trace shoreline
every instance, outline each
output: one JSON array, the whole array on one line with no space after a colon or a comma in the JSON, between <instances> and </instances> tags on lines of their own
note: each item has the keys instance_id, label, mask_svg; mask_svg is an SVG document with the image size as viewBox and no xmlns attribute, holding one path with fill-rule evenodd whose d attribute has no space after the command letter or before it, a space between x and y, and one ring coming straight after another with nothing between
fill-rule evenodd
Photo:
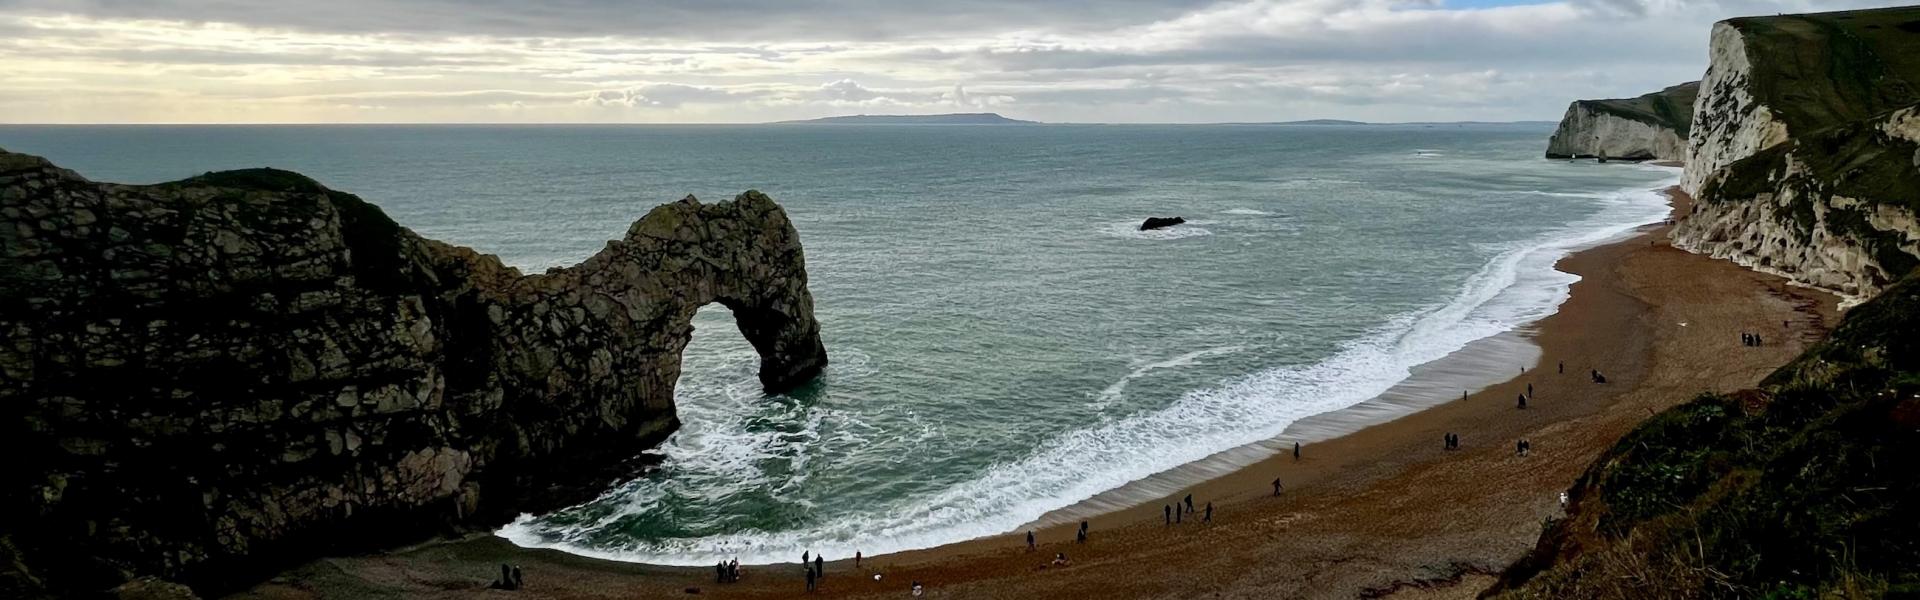
<instances>
[{"instance_id":1,"label":"shoreline","mask_svg":"<svg viewBox=\"0 0 1920 600\"><path fill-rule=\"evenodd\" d=\"M1448 401L1303 447L1303 461L1287 455L1264 457L1197 483L1167 482L1170 497L1193 493L1197 504L1212 501L1218 511L1214 524L1161 525L1161 499L1092 516L1093 541L1081 547L1070 525L1041 526L1036 532L1046 552L1068 552L1076 564L1050 570L1040 555L1028 555L1017 533L870 558L862 570L887 574L882 582L831 576L854 569L848 560L830 563L824 593L837 596L891 595L914 579L967 596L1143 596L1239 590L1350 597L1361 590L1392 591L1400 581L1428 587L1494 573L1531 548L1540 520L1559 512L1553 494L1565 489L1592 458L1647 415L1706 390L1728 391L1752 385L1823 332L1836 314L1834 298L1729 263L1672 249L1665 241L1665 224L1637 228L1628 238L1577 251L1558 260L1560 269L1582 276L1558 311L1534 323L1528 334L1504 334L1481 340L1529 341L1539 348L1541 368L1487 387L1464 401ZM744 582L715 587L711 568L655 566L590 559L550 550L525 550L494 536L379 554L317 560L237 597L292 598L353 597L378 592L405 597L453 597L485 585L502 561L528 565L529 590L537 597L656 597L693 588L730 597L781 596L801 589L799 571L789 564L749 568ZM1736 353L1738 323L1785 343ZM1529 382L1539 384L1532 408L1520 412L1511 405ZM1511 443L1525 437L1535 441L1533 457L1514 460ZM1448 431L1462 434L1463 450L1441 450L1440 437ZM1287 495L1272 500L1268 481L1277 475L1287 484ZM1588 367L1608 375L1607 386L1586 382ZM1684 195L1671 194L1676 219L1687 213ZM1072 523L1057 510L1039 522ZM1562 359L1569 363L1565 376L1551 370ZM1182 566L1199 559L1199 574Z\"/></svg>"}]
</instances>

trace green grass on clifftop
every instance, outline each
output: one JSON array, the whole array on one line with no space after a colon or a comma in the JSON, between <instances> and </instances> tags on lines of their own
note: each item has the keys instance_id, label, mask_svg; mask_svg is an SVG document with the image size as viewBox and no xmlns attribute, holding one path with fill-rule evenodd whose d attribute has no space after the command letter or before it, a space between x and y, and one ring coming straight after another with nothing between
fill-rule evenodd
<instances>
[{"instance_id":1,"label":"green grass on clifftop","mask_svg":"<svg viewBox=\"0 0 1920 600\"><path fill-rule=\"evenodd\" d=\"M1728 395L1706 395L1649 419L1594 463L1572 490L1575 500L1566 518L1550 524L1533 554L1515 564L1486 596L1498 598L1920 598L1920 280L1910 276L1875 299L1855 308L1829 337L1767 379L1762 388Z\"/></svg>"},{"instance_id":2,"label":"green grass on clifftop","mask_svg":"<svg viewBox=\"0 0 1920 600\"><path fill-rule=\"evenodd\" d=\"M1686 139L1690 131L1693 110L1699 90L1699 81L1677 85L1632 99L1585 100L1576 103L1598 113L1607 114L1676 131L1682 140Z\"/></svg>"},{"instance_id":3,"label":"green grass on clifftop","mask_svg":"<svg viewBox=\"0 0 1920 600\"><path fill-rule=\"evenodd\" d=\"M1845 122L1861 120L1898 107L1920 102L1920 6L1885 9L1732 19L1730 23L1745 35L1749 56L1765 58L1753 67L1751 84L1759 99L1787 124L1791 133L1809 132Z\"/></svg>"}]
</instances>

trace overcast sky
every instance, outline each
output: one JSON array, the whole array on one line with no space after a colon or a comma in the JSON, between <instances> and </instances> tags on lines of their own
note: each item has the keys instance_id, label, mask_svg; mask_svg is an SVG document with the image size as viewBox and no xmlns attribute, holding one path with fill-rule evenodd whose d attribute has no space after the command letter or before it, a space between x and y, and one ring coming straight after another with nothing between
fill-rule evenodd
<instances>
[{"instance_id":1,"label":"overcast sky","mask_svg":"<svg viewBox=\"0 0 1920 600\"><path fill-rule=\"evenodd\" d=\"M1900 5L1877 0L807 0L0 0L0 123L540 122L755 122L849 114L997 112L1010 117L1063 122L1219 122L1335 118L1374 121L1555 120L1573 99L1633 96L1701 76L1711 22L1736 16Z\"/></svg>"}]
</instances>

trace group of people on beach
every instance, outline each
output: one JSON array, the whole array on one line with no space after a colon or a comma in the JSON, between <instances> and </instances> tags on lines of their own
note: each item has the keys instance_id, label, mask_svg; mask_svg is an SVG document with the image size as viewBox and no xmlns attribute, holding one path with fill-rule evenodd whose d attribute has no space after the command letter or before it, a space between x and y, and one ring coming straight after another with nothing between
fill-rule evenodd
<instances>
[{"instance_id":1,"label":"group of people on beach","mask_svg":"<svg viewBox=\"0 0 1920 600\"><path fill-rule=\"evenodd\" d=\"M1183 500L1164 507L1165 515L1165 524L1170 525L1182 523L1185 514L1197 514L1201 512L1195 509L1192 494L1187 494ZM1210 522L1213 512L1213 504L1209 502L1205 505L1202 522ZM1277 496L1280 487L1278 478L1274 482Z\"/></svg>"},{"instance_id":2,"label":"group of people on beach","mask_svg":"<svg viewBox=\"0 0 1920 600\"><path fill-rule=\"evenodd\" d=\"M491 589L510 590L516 590L523 589L525 585L520 567L501 564L501 578L490 585Z\"/></svg>"},{"instance_id":3,"label":"group of people on beach","mask_svg":"<svg viewBox=\"0 0 1920 600\"><path fill-rule=\"evenodd\" d=\"M1763 344L1761 336L1756 333L1742 333L1742 340L1743 346L1754 347L1762 346Z\"/></svg>"},{"instance_id":4,"label":"group of people on beach","mask_svg":"<svg viewBox=\"0 0 1920 600\"><path fill-rule=\"evenodd\" d=\"M1450 432L1445 434L1444 439L1444 448L1447 450L1455 450L1460 448L1459 437L1457 434L1451 433Z\"/></svg>"},{"instance_id":5,"label":"group of people on beach","mask_svg":"<svg viewBox=\"0 0 1920 600\"><path fill-rule=\"evenodd\" d=\"M731 583L739 581L741 573L738 558L730 560L722 560L716 564L716 583Z\"/></svg>"}]
</instances>

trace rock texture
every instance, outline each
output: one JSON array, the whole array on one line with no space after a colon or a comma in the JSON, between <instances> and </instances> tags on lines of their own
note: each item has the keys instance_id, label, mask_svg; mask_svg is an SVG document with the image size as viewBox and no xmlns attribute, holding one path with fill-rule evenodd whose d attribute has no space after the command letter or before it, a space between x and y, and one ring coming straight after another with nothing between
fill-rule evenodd
<instances>
[{"instance_id":1,"label":"rock texture","mask_svg":"<svg viewBox=\"0 0 1920 600\"><path fill-rule=\"evenodd\" d=\"M1920 195L1920 107L1909 107L1878 118L1833 128L1798 137L1720 169L1707 178L1694 212L1672 234L1677 246L1842 294L1852 305L1877 294L1920 263L1920 221L1914 218Z\"/></svg>"},{"instance_id":2,"label":"rock texture","mask_svg":"<svg viewBox=\"0 0 1920 600\"><path fill-rule=\"evenodd\" d=\"M517 514L584 500L596 476L617 476L621 465L676 427L672 395L694 312L709 302L727 306L762 357L760 377L767 391L785 391L812 379L826 365L797 234L780 206L756 191L716 205L688 199L658 207L581 265L528 276L476 251L421 238L388 219L377 207L293 173L268 169L222 172L149 187L94 183L37 157L0 152L0 436L11 460L0 462L0 596L106 590L137 576L157 576L214 592L249 581L285 560L501 523Z\"/></svg>"},{"instance_id":3,"label":"rock texture","mask_svg":"<svg viewBox=\"0 0 1920 600\"><path fill-rule=\"evenodd\" d=\"M1685 158L1694 105L1700 82L1689 82L1633 99L1583 100L1572 103L1549 142L1547 158L1603 158L1629 160L1681 160Z\"/></svg>"},{"instance_id":4,"label":"rock texture","mask_svg":"<svg viewBox=\"0 0 1920 600\"><path fill-rule=\"evenodd\" d=\"M1143 231L1168 227L1184 223L1186 221L1181 217L1150 217L1143 222L1139 229Z\"/></svg>"},{"instance_id":5,"label":"rock texture","mask_svg":"<svg viewBox=\"0 0 1920 600\"><path fill-rule=\"evenodd\" d=\"M1695 112L1682 188L1697 198L1696 212L1672 233L1677 246L1734 261L1849 296L1854 302L1873 296L1912 267L1920 234L1913 215L1920 202L1912 107L1920 101L1920 7L1738 19L1714 25L1710 65Z\"/></svg>"}]
</instances>

